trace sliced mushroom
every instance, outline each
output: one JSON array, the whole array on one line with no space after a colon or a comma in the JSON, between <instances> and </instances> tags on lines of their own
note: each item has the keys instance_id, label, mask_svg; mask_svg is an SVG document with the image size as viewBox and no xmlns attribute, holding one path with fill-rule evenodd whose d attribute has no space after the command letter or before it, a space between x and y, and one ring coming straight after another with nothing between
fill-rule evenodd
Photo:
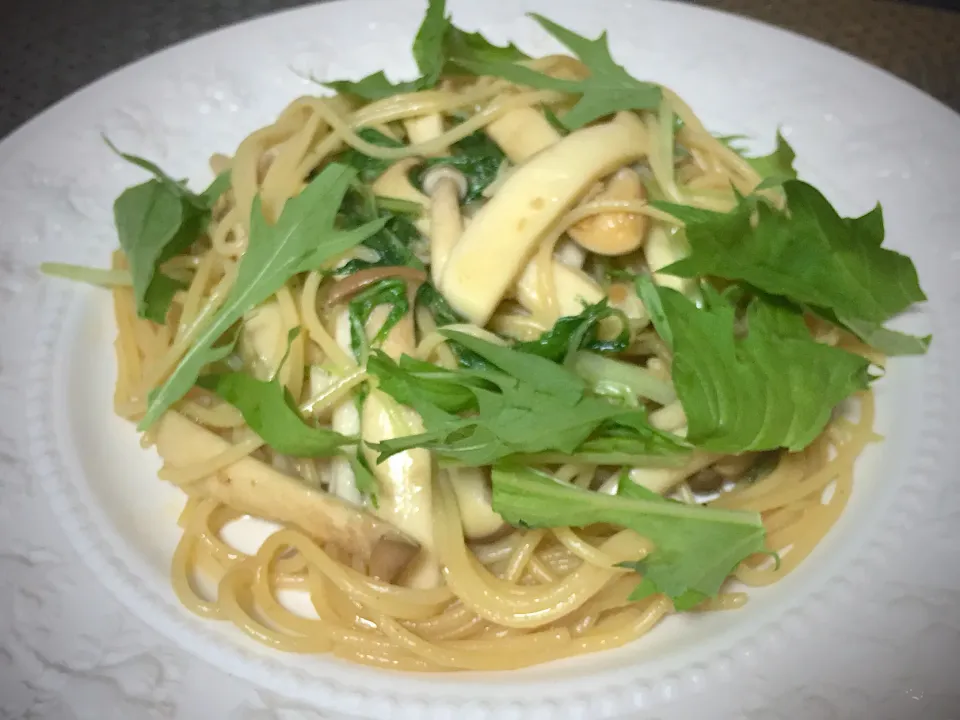
<instances>
[{"instance_id":1,"label":"sliced mushroom","mask_svg":"<svg viewBox=\"0 0 960 720\"><path fill-rule=\"evenodd\" d=\"M679 401L675 401L652 412L649 417L650 422L652 426L658 429L666 431L675 431L687 425L687 419L683 409L682 405Z\"/></svg>"},{"instance_id":2,"label":"sliced mushroom","mask_svg":"<svg viewBox=\"0 0 960 720\"><path fill-rule=\"evenodd\" d=\"M554 288L558 303L558 309L561 316L576 315L582 311L584 303L593 304L603 299L604 294L600 286L582 271L559 262L552 262ZM533 313L545 314L546 300L542 295L537 262L528 262L516 284L516 294L519 301L525 308Z\"/></svg>"},{"instance_id":3,"label":"sliced mushroom","mask_svg":"<svg viewBox=\"0 0 960 720\"><path fill-rule=\"evenodd\" d=\"M487 127L487 132L501 147L513 163L523 163L538 152L560 141L561 137L539 112L531 108L524 108L512 112ZM584 249L574 241L564 238L558 244L555 254L554 279L561 315L578 314L582 308L582 302L598 302L603 296L598 285L586 275L566 272L566 268L577 270L583 267L586 257ZM530 312L541 312L546 299L540 297L540 289L536 279L538 270L535 262L531 261L520 276L516 290L518 299ZM589 190L583 200L592 199L603 191L603 185L598 183L595 192ZM635 308L628 316L646 317L641 303L639 309ZM635 130L644 131L643 126L634 124Z\"/></svg>"},{"instance_id":4,"label":"sliced mushroom","mask_svg":"<svg viewBox=\"0 0 960 720\"><path fill-rule=\"evenodd\" d=\"M372 184L373 191L378 196L394 198L420 204L425 208L429 205L429 198L413 186L409 179L408 174L413 168L422 163L422 159L410 157L398 161L389 166Z\"/></svg>"},{"instance_id":5,"label":"sliced mushroom","mask_svg":"<svg viewBox=\"0 0 960 720\"><path fill-rule=\"evenodd\" d=\"M362 504L362 496L357 487L355 475L348 459L340 455L332 459L330 491L345 501L358 505ZM339 433L348 436L357 436L360 432L360 417L353 397L349 397L335 408L332 414L332 429ZM347 309L343 308L336 317L334 334L337 344L349 354L351 353L351 328Z\"/></svg>"},{"instance_id":6,"label":"sliced mushroom","mask_svg":"<svg viewBox=\"0 0 960 720\"><path fill-rule=\"evenodd\" d=\"M586 259L586 254L583 248L576 243L567 238L563 238L557 245L555 252L555 256L558 261L570 267L578 269L582 268Z\"/></svg>"},{"instance_id":7,"label":"sliced mushroom","mask_svg":"<svg viewBox=\"0 0 960 720\"><path fill-rule=\"evenodd\" d=\"M191 485L190 492L213 498L238 511L278 522L294 525L321 542L335 544L352 557L358 557L372 567L377 559L377 571L382 579L394 579L419 552L418 542L391 524L321 491L310 488L297 479L251 457L247 457L225 468L220 474ZM157 424L156 447L161 458L172 467L183 467L208 460L228 450L232 446L227 441L171 410Z\"/></svg>"},{"instance_id":8,"label":"sliced mushroom","mask_svg":"<svg viewBox=\"0 0 960 720\"><path fill-rule=\"evenodd\" d=\"M448 469L449 481L456 497L465 537L472 541L490 541L497 538L505 531L509 531L510 527L492 507L492 492L489 480L480 468L465 467Z\"/></svg>"},{"instance_id":9,"label":"sliced mushroom","mask_svg":"<svg viewBox=\"0 0 960 720\"><path fill-rule=\"evenodd\" d=\"M276 300L271 299L250 311L245 315L238 341L238 351L246 366L255 377L264 380L271 378L277 370L283 351L283 341L286 335L282 314L279 304Z\"/></svg>"},{"instance_id":10,"label":"sliced mushroom","mask_svg":"<svg viewBox=\"0 0 960 720\"><path fill-rule=\"evenodd\" d=\"M364 400L361 419L361 435L366 459L378 481L379 501L376 513L417 540L422 548L420 555L403 576L404 583L414 587L434 587L440 583L439 565L433 547L432 459L429 450L413 449L393 455L381 463L377 462L379 453L368 445L403 436L425 432L422 420L414 410L400 404L381 390L372 389ZM381 347L384 353L396 359L415 350L413 314L408 312L388 333ZM368 335L375 336L385 321L389 311L385 305L374 309L367 326Z\"/></svg>"},{"instance_id":11,"label":"sliced mushroom","mask_svg":"<svg viewBox=\"0 0 960 720\"><path fill-rule=\"evenodd\" d=\"M417 145L422 144L441 136L444 132L443 117L439 114L432 114L416 118L405 120L403 124L408 136L411 145ZM448 154L448 148L441 148L430 155L437 156L443 156Z\"/></svg>"},{"instance_id":12,"label":"sliced mushroom","mask_svg":"<svg viewBox=\"0 0 960 720\"><path fill-rule=\"evenodd\" d=\"M366 446L401 436L425 432L422 422L414 411L396 402L393 398L379 390L372 389L364 400L361 424L365 455L378 481L379 486L377 515L401 529L419 542L423 549L419 557L406 574L406 582L415 587L435 587L440 581L439 567L433 549L432 500L432 459L428 450L418 448L395 454L381 463L377 463L378 452Z\"/></svg>"},{"instance_id":13,"label":"sliced mushroom","mask_svg":"<svg viewBox=\"0 0 960 720\"><path fill-rule=\"evenodd\" d=\"M628 124L611 122L578 130L531 158L508 178L499 192L478 212L453 251L441 277L439 288L452 306L476 324L483 326L527 263L538 241L552 224L581 198L595 181L645 155L646 136Z\"/></svg>"},{"instance_id":14,"label":"sliced mushroom","mask_svg":"<svg viewBox=\"0 0 960 720\"><path fill-rule=\"evenodd\" d=\"M627 482L633 482L661 495L665 495L677 485L690 476L711 464L718 457L714 454L695 451L684 466L676 468L634 468L629 471Z\"/></svg>"},{"instance_id":15,"label":"sliced mushroom","mask_svg":"<svg viewBox=\"0 0 960 720\"><path fill-rule=\"evenodd\" d=\"M647 220L645 216L639 214L615 212L599 214L586 218L570 228L568 232L573 239L585 249L600 255L613 256L625 255L639 248L645 239ZM645 199L646 193L638 173L630 168L620 168L607 182L605 188L592 200L597 201L632 201Z\"/></svg>"},{"instance_id":16,"label":"sliced mushroom","mask_svg":"<svg viewBox=\"0 0 960 720\"><path fill-rule=\"evenodd\" d=\"M422 158L410 157L400 160L389 166L373 183L371 187L375 195L382 197L393 198L419 204L425 209L429 207L430 199L410 183L408 175L412 169L422 163ZM414 223L419 232L425 236L429 236L430 226L428 217L424 214L417 218Z\"/></svg>"},{"instance_id":17,"label":"sliced mushroom","mask_svg":"<svg viewBox=\"0 0 960 720\"><path fill-rule=\"evenodd\" d=\"M485 129L489 136L512 162L521 163L538 152L559 142L561 136L550 124L541 112L531 107L526 107L511 111L488 125Z\"/></svg>"},{"instance_id":18,"label":"sliced mushroom","mask_svg":"<svg viewBox=\"0 0 960 720\"><path fill-rule=\"evenodd\" d=\"M656 284L674 289L685 294L689 293L694 286L694 280L658 272L663 268L680 260L687 255L683 245L675 230L669 230L658 224L654 224L649 233L644 250L645 257L653 275L653 279Z\"/></svg>"}]
</instances>

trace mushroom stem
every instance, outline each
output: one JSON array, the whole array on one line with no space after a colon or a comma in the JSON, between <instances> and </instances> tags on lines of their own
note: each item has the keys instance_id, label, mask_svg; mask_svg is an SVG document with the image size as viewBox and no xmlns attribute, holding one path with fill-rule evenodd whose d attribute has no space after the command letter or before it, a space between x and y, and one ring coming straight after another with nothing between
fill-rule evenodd
<instances>
[{"instance_id":1,"label":"mushroom stem","mask_svg":"<svg viewBox=\"0 0 960 720\"><path fill-rule=\"evenodd\" d=\"M425 432L422 420L415 411L396 402L392 397L377 389L371 389L363 404L361 415L361 433L365 456L377 479L380 492L376 513L417 540L423 549L418 559L410 566L402 579L404 583L414 587L435 587L440 581L439 567L433 548L432 458L429 451L417 448L398 453L378 464L378 452L367 446L393 438ZM413 352L416 346L412 313L407 313L388 333L381 346L382 351L394 359ZM366 329L369 336L375 336L387 318L389 311L386 305L374 308Z\"/></svg>"},{"instance_id":2,"label":"mushroom stem","mask_svg":"<svg viewBox=\"0 0 960 720\"><path fill-rule=\"evenodd\" d=\"M431 169L425 176L423 185L430 198L430 222L431 276L434 283L438 283L449 256L463 232L463 225L459 202L466 192L466 181L462 173L447 165L441 165Z\"/></svg>"},{"instance_id":3,"label":"mushroom stem","mask_svg":"<svg viewBox=\"0 0 960 720\"><path fill-rule=\"evenodd\" d=\"M321 542L335 544L352 557L359 557L383 579L390 580L397 576L418 552L418 543L393 525L331 495L307 486L297 479L249 456L228 466L215 475L191 484L190 493L212 498L240 512L275 521L294 525ZM183 467L214 458L230 449L231 444L216 434L196 424L173 410L162 417L157 426L156 448L163 461L173 467Z\"/></svg>"},{"instance_id":4,"label":"mushroom stem","mask_svg":"<svg viewBox=\"0 0 960 720\"><path fill-rule=\"evenodd\" d=\"M355 475L348 459L337 455L332 461L331 467L332 473L330 487L331 492L346 501L358 505L362 505L362 496L357 487ZM360 417L352 394L333 410L331 423L334 431L347 436L357 436L360 431ZM334 333L336 342L346 353L352 357L350 338L351 332L348 310L344 307L336 316ZM356 452L351 449L346 449L345 452Z\"/></svg>"},{"instance_id":5,"label":"mushroom stem","mask_svg":"<svg viewBox=\"0 0 960 720\"><path fill-rule=\"evenodd\" d=\"M586 253L584 249L575 242L567 238L562 238L557 244L555 252L555 258L560 262L572 268L579 269L583 267L586 259Z\"/></svg>"}]
</instances>

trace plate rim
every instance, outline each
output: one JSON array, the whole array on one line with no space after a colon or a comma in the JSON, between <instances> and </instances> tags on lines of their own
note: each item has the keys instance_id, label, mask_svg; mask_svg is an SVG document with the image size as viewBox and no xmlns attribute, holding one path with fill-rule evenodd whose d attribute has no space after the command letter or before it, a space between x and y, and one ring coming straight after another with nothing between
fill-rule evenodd
<instances>
[{"instance_id":1,"label":"plate rim","mask_svg":"<svg viewBox=\"0 0 960 720\"><path fill-rule=\"evenodd\" d=\"M41 317L51 319L38 329L27 386L23 388L29 444L30 469L71 540L87 550L80 555L130 611L156 627L156 616L147 617L136 608L165 604L162 599L140 594L128 568L115 565L116 556L101 549L115 543L101 534L92 540L78 520L78 510L88 510L81 497L61 492L71 486L71 472L57 448L44 413L54 406L54 386L45 375L51 357L57 357L56 346L69 335L66 309L74 291L45 284ZM951 386L945 360L949 353L937 351L945 345L956 352L960 335L945 316L947 310L930 303L925 308L937 335L932 353L925 359L922 380L925 401L936 410L931 414L941 432L928 434L922 443L923 457L914 465L916 480L908 488L908 499L917 500L929 487L940 464L931 459L949 451L948 410L938 389ZM160 61L165 54L178 52L184 45L202 44L214 36L229 34L239 27L257 24L269 19L362 2L372 6L385 4L388 0L338 0L328 3L290 9L250 19L200 35L119 68L51 106L0 141L0 157L6 157L10 148L43 130L43 125L88 91L100 89L139 66ZM632 711L669 699L678 686L700 687L706 683L706 674L725 674L724 663L739 663L754 650L749 643L729 652L718 653L697 667L669 674L655 681L624 678L614 684L596 689L616 695L613 713ZM580 717L590 699L577 696L554 698L522 702L513 697L503 703L484 694L484 684L477 684L477 696L452 702L448 697L425 708L432 717L467 708L485 717L490 713L522 711L550 712L552 717ZM333 700L324 705L337 712L365 712L358 704L378 708L378 702L399 703L408 708L423 696L420 687L404 694L398 687L391 694L367 689L365 677L356 686L327 677L292 677L270 688L285 694L298 694L286 685L293 680L322 684ZM790 36L832 52L871 71L879 71L885 82L896 81L960 119L950 108L896 76L837 49L790 31L719 10L669 3L697 13L716 13ZM854 570L867 573L895 542L895 533L876 534L860 551ZM173 621L165 609L163 625L178 625L178 632L160 631L189 653L215 665L223 651L215 646L203 655L181 643L183 625L195 631L193 622ZM854 583L847 578L823 579L821 590L806 597L832 603L853 591ZM885 528L905 527L915 515L917 502L907 502L882 517ZM800 622L783 623L783 617L755 630L755 636L765 633L779 641L794 635ZM249 653L234 644L226 653ZM801 607L793 618L810 619ZM254 666L262 665L262 659L246 660ZM273 673L277 666L268 664Z\"/></svg>"}]
</instances>

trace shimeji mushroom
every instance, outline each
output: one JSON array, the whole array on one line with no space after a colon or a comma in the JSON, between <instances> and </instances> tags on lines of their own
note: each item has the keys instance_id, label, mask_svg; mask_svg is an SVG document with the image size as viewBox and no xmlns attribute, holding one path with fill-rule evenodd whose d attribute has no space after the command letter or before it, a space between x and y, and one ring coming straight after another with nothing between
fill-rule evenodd
<instances>
[{"instance_id":1,"label":"shimeji mushroom","mask_svg":"<svg viewBox=\"0 0 960 720\"><path fill-rule=\"evenodd\" d=\"M569 235L581 246L587 250L596 254L608 256L625 255L639 248L645 239L647 221L645 216L633 213L608 212L597 214L582 220L568 230ZM622 168L608 179L603 189L591 200L595 202L608 201L630 201L645 200L646 194L639 174L631 168Z\"/></svg>"},{"instance_id":2,"label":"shimeji mushroom","mask_svg":"<svg viewBox=\"0 0 960 720\"><path fill-rule=\"evenodd\" d=\"M443 270L452 251L462 235L463 225L459 202L467 192L467 181L461 172L448 165L439 165L430 169L423 178L423 189L430 197L430 266L431 276L435 284L439 283Z\"/></svg>"},{"instance_id":3,"label":"shimeji mushroom","mask_svg":"<svg viewBox=\"0 0 960 720\"><path fill-rule=\"evenodd\" d=\"M189 493L213 498L238 511L273 521L294 525L321 542L335 544L351 556L360 558L372 574L385 580L395 579L420 551L416 540L390 523L328 493L310 487L299 480L249 456L229 465L215 475L196 482L189 487ZM230 449L230 442L173 411L169 411L158 422L156 440L157 452L170 467L183 467L209 460Z\"/></svg>"},{"instance_id":4,"label":"shimeji mushroom","mask_svg":"<svg viewBox=\"0 0 960 720\"><path fill-rule=\"evenodd\" d=\"M439 565L433 549L432 457L428 450L416 448L397 453L378 464L378 452L369 445L404 436L425 432L422 421L415 411L397 402L389 395L375 388L370 390L363 403L360 424L365 456L378 481L379 504L375 512L417 540L422 548L420 555L405 574L404 581L413 587L434 587L440 582ZM396 360L402 355L413 353L415 346L413 315L408 312L389 331L381 346L382 351ZM375 336L386 320L389 310L388 306L379 306L372 311L367 327L368 335Z\"/></svg>"}]
</instances>

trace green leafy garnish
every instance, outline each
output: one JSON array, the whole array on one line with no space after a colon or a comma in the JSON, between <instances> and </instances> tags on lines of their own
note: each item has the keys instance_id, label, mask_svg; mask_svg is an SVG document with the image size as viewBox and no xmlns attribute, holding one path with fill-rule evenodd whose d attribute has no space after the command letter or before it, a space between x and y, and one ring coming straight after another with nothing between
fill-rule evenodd
<instances>
[{"instance_id":1,"label":"green leafy garnish","mask_svg":"<svg viewBox=\"0 0 960 720\"><path fill-rule=\"evenodd\" d=\"M458 59L482 61L504 61L511 62L528 59L528 56L512 43L500 47L490 42L482 35L476 32L466 32L450 24L445 37L444 51L446 55L446 61L444 67L444 73L457 73L456 63Z\"/></svg>"},{"instance_id":2,"label":"green leafy garnish","mask_svg":"<svg viewBox=\"0 0 960 720\"><path fill-rule=\"evenodd\" d=\"M153 180L125 189L114 203L114 216L120 245L125 254L130 271L138 315L158 323L163 323L175 292L182 287L181 283L160 272L160 265L186 250L203 234L210 219L210 207L229 185L229 175L220 175L204 193L198 195L187 189L184 183L174 180L153 163L140 157L119 151L108 139L104 138L108 146L120 157L154 175Z\"/></svg>"},{"instance_id":3,"label":"green leafy garnish","mask_svg":"<svg viewBox=\"0 0 960 720\"><path fill-rule=\"evenodd\" d=\"M129 271L120 269L103 269L64 263L46 262L40 265L40 272L51 277L56 277L106 288L129 286L133 285Z\"/></svg>"},{"instance_id":4,"label":"green leafy garnish","mask_svg":"<svg viewBox=\"0 0 960 720\"><path fill-rule=\"evenodd\" d=\"M424 18L413 43L413 55L422 76L414 80L394 84L390 82L383 71L376 72L357 81L333 81L324 83L324 85L339 92L355 95L369 101L376 100L402 93L414 92L432 87L438 80L443 69L444 61L443 41L450 23L445 13L445 0L430 0Z\"/></svg>"},{"instance_id":5,"label":"green leafy garnish","mask_svg":"<svg viewBox=\"0 0 960 720\"><path fill-rule=\"evenodd\" d=\"M331 430L307 425L298 412L295 401L286 388L275 378L269 381L260 380L244 372L230 372L216 375L207 375L199 378L196 384L214 392L239 410L248 426L262 438L266 444L279 453L296 457L324 457L336 454L341 446L355 443L357 439L346 437Z\"/></svg>"},{"instance_id":6,"label":"green leafy garnish","mask_svg":"<svg viewBox=\"0 0 960 720\"><path fill-rule=\"evenodd\" d=\"M551 329L543 333L537 340L517 343L514 347L516 350L541 356L556 362L561 362L578 350L590 350L601 353L611 353L622 352L630 343L630 333L627 318L622 312L610 307L605 298L597 303L585 306L579 315L561 317ZM615 318L620 324L620 332L611 339L600 339L600 324L608 318Z\"/></svg>"},{"instance_id":7,"label":"green leafy garnish","mask_svg":"<svg viewBox=\"0 0 960 720\"><path fill-rule=\"evenodd\" d=\"M750 156L741 143L748 138L743 135L732 135L716 136L716 139L742 157L751 165L764 180L760 185L760 189L782 184L786 179L796 179L798 175L793 165L796 154L779 129L776 136L776 147L770 154L762 156ZM682 121L677 119L677 124L682 128Z\"/></svg>"},{"instance_id":8,"label":"green leafy garnish","mask_svg":"<svg viewBox=\"0 0 960 720\"><path fill-rule=\"evenodd\" d=\"M269 226L261 211L259 197L255 199L252 210L248 248L238 264L237 276L222 306L185 354L173 372L163 384L150 393L146 414L138 426L141 431L147 429L192 387L205 365L225 355L215 344L246 312L259 305L275 293L294 275L318 268L328 260L348 250L382 228L384 220L375 221L356 229L340 231L334 229L334 220L347 188L356 175L354 170L331 163L300 194L287 202L276 224Z\"/></svg>"},{"instance_id":9,"label":"green leafy garnish","mask_svg":"<svg viewBox=\"0 0 960 720\"><path fill-rule=\"evenodd\" d=\"M360 181L369 184L375 180L394 162L393 160L371 157L353 148L349 148L336 156L335 161L353 168L357 170ZM374 145L390 148L402 147L404 144L372 128L362 128L357 133L362 139Z\"/></svg>"},{"instance_id":10,"label":"green leafy garnish","mask_svg":"<svg viewBox=\"0 0 960 720\"><path fill-rule=\"evenodd\" d=\"M757 197L742 199L733 211L725 214L666 203L654 203L658 208L667 211L685 223L691 255L660 271L683 277L711 276L742 281L767 293L782 296L816 312L824 311L864 340L881 343L876 349L887 352L912 348L922 353L930 339L898 336L891 342L891 331L879 333L884 323L916 302L927 299L919 285L915 267L908 257L881 246L884 234L880 207L859 218L842 218L817 189L796 179L783 182L788 208L781 212Z\"/></svg>"},{"instance_id":11,"label":"green leafy garnish","mask_svg":"<svg viewBox=\"0 0 960 720\"><path fill-rule=\"evenodd\" d=\"M746 161L751 165L764 180L762 186L778 185L788 179L796 179L798 175L793 165L797 155L778 129L776 137L776 149L768 155L755 157L745 157Z\"/></svg>"},{"instance_id":12,"label":"green leafy garnish","mask_svg":"<svg viewBox=\"0 0 960 720\"><path fill-rule=\"evenodd\" d=\"M425 281L418 290L415 300L416 307L424 307L429 311L438 327L466 322L464 318L457 314L443 296L430 281ZM451 339L446 345L453 353L461 367L472 369L488 370L492 367L480 356Z\"/></svg>"},{"instance_id":13,"label":"green leafy garnish","mask_svg":"<svg viewBox=\"0 0 960 720\"><path fill-rule=\"evenodd\" d=\"M422 188L424 176L430 169L439 165L450 165L462 173L467 183L467 191L461 201L466 204L480 198L483 192L496 178L501 166L505 160L505 156L501 149L482 131L478 131L456 143L451 148L452 154L444 157L430 158L411 171L411 180L416 187Z\"/></svg>"},{"instance_id":14,"label":"green leafy garnish","mask_svg":"<svg viewBox=\"0 0 960 720\"><path fill-rule=\"evenodd\" d=\"M356 294L347 306L351 332L351 348L355 356L361 363L366 356L370 346L375 346L384 340L390 331L410 309L407 293L407 282L401 277L391 277L382 280ZM366 332L366 325L374 309L381 305L389 305L390 309L385 321L372 339L368 342Z\"/></svg>"},{"instance_id":15,"label":"green leafy garnish","mask_svg":"<svg viewBox=\"0 0 960 720\"><path fill-rule=\"evenodd\" d=\"M672 380L688 421L687 440L707 450L724 453L767 450L783 447L796 451L808 446L824 428L834 408L851 394L867 386L869 362L862 357L812 340L800 311L784 303L759 297L751 300L746 310L746 336L737 335L737 308L730 298L706 287L703 310L677 291L663 287L651 290L658 295L663 314L653 315L659 333L672 337ZM651 292L649 277L638 278L641 295Z\"/></svg>"},{"instance_id":16,"label":"green leafy garnish","mask_svg":"<svg viewBox=\"0 0 960 720\"><path fill-rule=\"evenodd\" d=\"M463 318L456 313L436 287L429 280L421 284L416 294L415 303L418 307L423 307L429 310L438 327L464 322Z\"/></svg>"},{"instance_id":17,"label":"green leafy garnish","mask_svg":"<svg viewBox=\"0 0 960 720\"><path fill-rule=\"evenodd\" d=\"M685 610L718 593L724 581L744 558L764 550L765 532L758 513L722 510L671 502L659 497L653 498L641 491L612 496L561 483L551 477L523 467L498 464L492 472L493 508L510 524L527 527L582 527L602 523L630 528L654 543L654 551L641 561L621 563L643 574L643 580L631 596L635 601L654 593L662 593L673 599L677 610Z\"/></svg>"},{"instance_id":18,"label":"green leafy garnish","mask_svg":"<svg viewBox=\"0 0 960 720\"><path fill-rule=\"evenodd\" d=\"M327 457L339 455L347 459L354 473L358 489L371 500L374 507L378 506L376 480L362 458L352 451L344 450L344 446L356 444L358 439L344 436L332 430L309 425L302 419L293 397L279 379L280 371L287 359L292 343L301 330L298 326L288 333L287 349L270 381L261 380L242 372L205 375L197 379L198 385L214 392L239 410L248 426L270 447L279 453L295 457Z\"/></svg>"},{"instance_id":19,"label":"green leafy garnish","mask_svg":"<svg viewBox=\"0 0 960 720\"><path fill-rule=\"evenodd\" d=\"M579 351L568 358L568 366L589 384L595 394L625 398L634 405L638 405L637 398L647 398L665 406L676 399L676 395L670 382L659 378L646 368L633 362L617 360L591 352Z\"/></svg>"},{"instance_id":20,"label":"green leafy garnish","mask_svg":"<svg viewBox=\"0 0 960 720\"><path fill-rule=\"evenodd\" d=\"M543 456L542 461L561 462L582 452L594 456L615 456L618 463L625 455L638 464L671 460L688 452L685 441L650 427L643 408L626 408L588 394L584 381L571 371L542 357L493 344L466 334L447 330L442 333L482 358L492 369L449 369L404 358L399 365L381 353L372 352L367 371L378 377L380 389L421 414L426 433L388 440L377 445L381 459L415 446L430 449L449 461L478 466L491 464L503 458Z\"/></svg>"},{"instance_id":21,"label":"green leafy garnish","mask_svg":"<svg viewBox=\"0 0 960 720\"><path fill-rule=\"evenodd\" d=\"M662 98L660 86L636 80L621 66L615 63L610 53L605 31L595 40L587 39L537 14L530 14L544 29L571 50L591 71L591 76L583 80L567 80L552 77L521 65L500 60L490 60L457 58L453 62L474 74L498 76L514 83L540 89L557 91L581 96L577 102L560 120L568 130L573 130L621 110L653 109L658 107Z\"/></svg>"},{"instance_id":22,"label":"green leafy garnish","mask_svg":"<svg viewBox=\"0 0 960 720\"><path fill-rule=\"evenodd\" d=\"M370 469L364 456L360 453L344 452L343 455L348 461L354 475L356 487L363 496L367 497L374 508L379 508L378 492L379 490L379 485L375 476Z\"/></svg>"},{"instance_id":23,"label":"green leafy garnish","mask_svg":"<svg viewBox=\"0 0 960 720\"><path fill-rule=\"evenodd\" d=\"M457 71L451 64L458 59L481 61L485 60L510 61L527 58L524 54L512 44L501 47L491 43L478 33L469 33L454 27L446 13L446 0L429 0L426 12L413 44L413 55L421 76L414 80L392 84L381 70L358 81L336 81L323 83L328 87L341 92L352 94L371 101L401 93L409 93L434 87L442 74Z\"/></svg>"}]
</instances>

